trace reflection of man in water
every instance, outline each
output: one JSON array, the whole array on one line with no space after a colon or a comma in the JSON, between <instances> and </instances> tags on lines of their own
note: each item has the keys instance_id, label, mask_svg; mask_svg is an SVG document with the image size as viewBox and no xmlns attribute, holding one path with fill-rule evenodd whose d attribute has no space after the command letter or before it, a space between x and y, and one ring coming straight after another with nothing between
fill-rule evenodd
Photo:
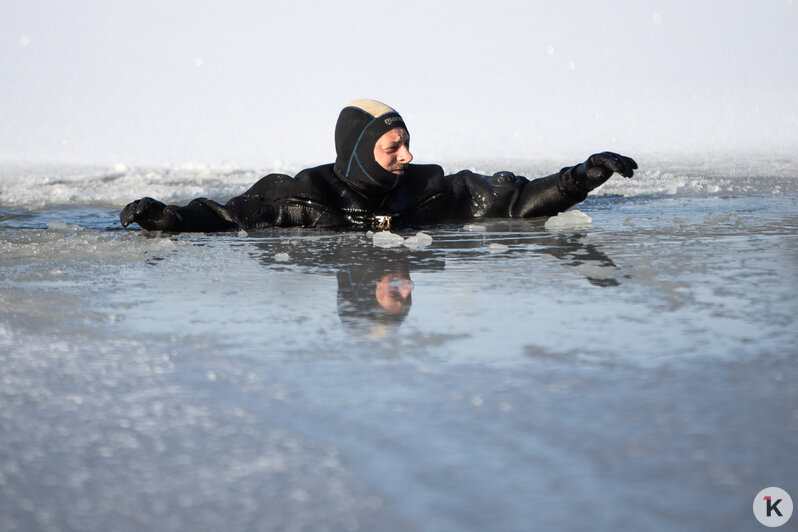
<instances>
[{"instance_id":1,"label":"reflection of man in water","mask_svg":"<svg viewBox=\"0 0 798 532\"><path fill-rule=\"evenodd\" d=\"M223 205L209 199L199 198L184 206L166 205L151 198L143 198L127 205L119 216L123 227L135 222L144 229L167 231L213 231L293 226L312 227L392 228L467 221L485 217L523 218L557 214L584 200L589 191L604 183L614 172L630 178L638 165L630 158L607 152L593 155L583 163L565 168L550 176L532 180L504 171L487 177L467 170L446 176L440 166L411 164L410 137L403 119L394 109L374 100L355 100L341 111L335 130L336 162L307 169L292 177L281 174L268 174L245 192Z\"/></svg>"},{"instance_id":2,"label":"reflection of man in water","mask_svg":"<svg viewBox=\"0 0 798 532\"><path fill-rule=\"evenodd\" d=\"M417 273L429 275L444 271L447 260L472 264L474 268L482 268L484 264L493 264L495 258L484 250L485 240L469 238L440 238L432 248L414 249L385 249L375 246L363 234L322 232L318 236L302 237L300 246L285 238L252 238L252 245L260 249L254 256L267 267L287 271L306 271L310 274L334 273L337 280L337 310L341 322L350 333L360 336L378 337L399 327L409 315L413 301L414 283L412 279ZM502 257L502 261L521 259L530 255L555 257L568 266L577 268L592 285L608 287L617 286L620 282L615 278L621 273L610 258L593 244L583 243L581 235L554 235L529 230L535 228L542 229L542 222L516 222L497 221L488 224L492 234L511 247ZM285 254L290 255L290 262L275 258ZM283 233L270 231L265 233L277 236Z\"/></svg>"},{"instance_id":3,"label":"reflection of man in water","mask_svg":"<svg viewBox=\"0 0 798 532\"><path fill-rule=\"evenodd\" d=\"M414 286L409 274L409 269L405 262L376 264L371 267L350 268L337 273L338 287L338 314L343 324L353 331L374 333L378 331L384 331L396 327L404 321L408 314L412 305L412 291Z\"/></svg>"},{"instance_id":4,"label":"reflection of man in water","mask_svg":"<svg viewBox=\"0 0 798 532\"><path fill-rule=\"evenodd\" d=\"M317 237L301 238L301 245L295 245L290 239L254 238L252 244L260 250L253 256L268 267L281 271L304 271L313 275L333 273L337 280L337 307L339 318L349 332L359 335L376 336L398 327L407 317L413 303L412 293L415 286L410 276L420 273L428 274L443 271L445 267L445 254L438 249L387 249L374 246L370 239L356 233L323 233ZM283 253L290 255L290 263L275 258Z\"/></svg>"},{"instance_id":5,"label":"reflection of man in water","mask_svg":"<svg viewBox=\"0 0 798 532\"><path fill-rule=\"evenodd\" d=\"M375 296L379 306L391 314L396 315L407 314L412 303L411 297L414 286L409 276L395 273L383 275L378 281L375 291Z\"/></svg>"}]
</instances>

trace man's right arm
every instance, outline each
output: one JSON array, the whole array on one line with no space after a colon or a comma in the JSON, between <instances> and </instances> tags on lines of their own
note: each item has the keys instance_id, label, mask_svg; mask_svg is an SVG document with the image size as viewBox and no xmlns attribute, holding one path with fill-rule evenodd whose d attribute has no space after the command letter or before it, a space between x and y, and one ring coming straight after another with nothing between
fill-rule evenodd
<instances>
[{"instance_id":1,"label":"man's right arm","mask_svg":"<svg viewBox=\"0 0 798 532\"><path fill-rule=\"evenodd\" d=\"M210 232L230 230L238 228L238 224L226 207L206 198L199 198L192 201L187 206L167 205L148 196L128 204L120 214L120 220L124 228L135 222L144 229L152 231L179 232Z\"/></svg>"},{"instance_id":2,"label":"man's right arm","mask_svg":"<svg viewBox=\"0 0 798 532\"><path fill-rule=\"evenodd\" d=\"M120 214L120 220L124 228L135 222L144 229L152 231L179 232L213 232L271 226L275 221L275 210L272 204L274 198L294 186L294 180L289 176L282 174L270 174L262 178L243 194L233 198L224 205L206 198L196 198L186 206L168 205L149 197L142 198L127 205Z\"/></svg>"}]
</instances>

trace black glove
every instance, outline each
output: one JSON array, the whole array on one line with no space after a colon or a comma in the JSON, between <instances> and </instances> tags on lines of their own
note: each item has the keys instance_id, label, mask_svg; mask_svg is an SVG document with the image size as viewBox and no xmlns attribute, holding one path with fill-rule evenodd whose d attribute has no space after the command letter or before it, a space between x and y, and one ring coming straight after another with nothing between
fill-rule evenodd
<instances>
[{"instance_id":1,"label":"black glove","mask_svg":"<svg viewBox=\"0 0 798 532\"><path fill-rule=\"evenodd\" d=\"M595 189L609 179L615 172L627 178L632 178L634 170L638 168L637 163L632 159L612 152L604 152L592 155L583 163L574 167L574 177L578 186L586 192Z\"/></svg>"},{"instance_id":2,"label":"black glove","mask_svg":"<svg viewBox=\"0 0 798 532\"><path fill-rule=\"evenodd\" d=\"M127 227L132 223L136 223L146 230L175 231L180 220L180 215L171 207L149 197L146 197L128 204L120 214L120 221L123 227Z\"/></svg>"}]
</instances>

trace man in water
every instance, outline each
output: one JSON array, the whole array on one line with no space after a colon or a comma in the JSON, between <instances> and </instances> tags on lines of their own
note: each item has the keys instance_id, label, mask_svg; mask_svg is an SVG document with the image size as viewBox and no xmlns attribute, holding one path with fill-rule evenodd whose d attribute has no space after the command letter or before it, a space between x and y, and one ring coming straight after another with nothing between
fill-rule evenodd
<instances>
[{"instance_id":1,"label":"man in water","mask_svg":"<svg viewBox=\"0 0 798 532\"><path fill-rule=\"evenodd\" d=\"M608 152L592 155L584 163L564 168L551 176L530 180L506 171L486 177L466 170L447 176L439 165L413 165L408 131L402 118L395 110L380 102L365 99L353 101L341 111L335 128L336 162L304 170L292 177L282 174L271 174L262 178L243 194L233 198L223 205L205 198L195 199L185 206L167 205L148 197L129 203L119 215L123 227L136 223L144 229L175 232L203 232L288 226L387 229L443 223L463 222L485 217L530 217L555 215L584 200L588 192L604 183L614 172L630 178L638 165L630 158Z\"/></svg>"}]
</instances>

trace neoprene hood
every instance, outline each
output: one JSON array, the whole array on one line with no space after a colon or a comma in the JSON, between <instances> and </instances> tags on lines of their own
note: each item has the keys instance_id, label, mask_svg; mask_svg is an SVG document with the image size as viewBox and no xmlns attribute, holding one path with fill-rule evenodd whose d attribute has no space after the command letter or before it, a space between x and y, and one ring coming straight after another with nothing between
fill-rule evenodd
<instances>
[{"instance_id":1,"label":"neoprene hood","mask_svg":"<svg viewBox=\"0 0 798 532\"><path fill-rule=\"evenodd\" d=\"M335 131L335 141L337 157L334 167L335 173L353 187L364 192L375 193L382 193L390 191L398 185L402 177L383 169L374 158L374 147L378 139L387 132L397 127L407 128L402 117L392 108L378 101L367 99L358 99L349 104L340 112Z\"/></svg>"}]
</instances>

